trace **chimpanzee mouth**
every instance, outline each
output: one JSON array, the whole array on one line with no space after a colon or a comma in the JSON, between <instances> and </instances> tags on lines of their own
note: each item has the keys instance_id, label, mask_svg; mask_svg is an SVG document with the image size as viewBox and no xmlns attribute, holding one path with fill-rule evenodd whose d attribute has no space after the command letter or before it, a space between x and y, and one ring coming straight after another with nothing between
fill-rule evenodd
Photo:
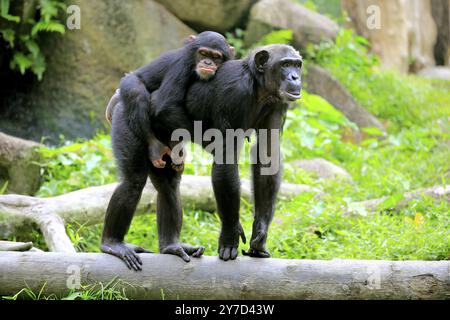
<instances>
[{"instance_id":1,"label":"chimpanzee mouth","mask_svg":"<svg viewBox=\"0 0 450 320\"><path fill-rule=\"evenodd\" d=\"M203 67L199 68L200 71L208 73L212 73L216 72L216 68L208 68Z\"/></svg>"},{"instance_id":2,"label":"chimpanzee mouth","mask_svg":"<svg viewBox=\"0 0 450 320\"><path fill-rule=\"evenodd\" d=\"M301 92L296 92L294 93L285 91L284 90L283 95L287 100L291 101L295 101L301 99Z\"/></svg>"}]
</instances>

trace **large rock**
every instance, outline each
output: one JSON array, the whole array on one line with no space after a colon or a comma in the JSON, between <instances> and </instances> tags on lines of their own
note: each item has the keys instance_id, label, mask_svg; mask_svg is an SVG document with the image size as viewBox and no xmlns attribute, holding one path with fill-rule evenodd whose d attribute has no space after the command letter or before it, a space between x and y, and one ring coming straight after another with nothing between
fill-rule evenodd
<instances>
[{"instance_id":1,"label":"large rock","mask_svg":"<svg viewBox=\"0 0 450 320\"><path fill-rule=\"evenodd\" d=\"M450 0L432 0L432 14L437 26L438 34L437 42L434 51L436 61L438 65L450 65Z\"/></svg>"},{"instance_id":2,"label":"large rock","mask_svg":"<svg viewBox=\"0 0 450 320\"><path fill-rule=\"evenodd\" d=\"M11 193L28 195L32 195L39 189L41 181L41 167L36 163L39 163L40 157L38 150L40 146L38 143L17 138L4 134L0 132L0 189L8 182L7 193Z\"/></svg>"},{"instance_id":3,"label":"large rock","mask_svg":"<svg viewBox=\"0 0 450 320\"><path fill-rule=\"evenodd\" d=\"M67 30L64 36L50 36L42 46L47 58L47 68L42 81L9 96L0 98L0 127L2 131L25 138L39 140L44 135L55 139L50 142L58 142L58 134L64 134L66 138L91 137L97 129L105 127L104 113L107 102L116 89L123 74L144 65L165 51L182 46L184 38L195 32L181 22L161 5L151 0L122 1L118 0L78 0L77 3L81 9L81 30Z\"/></svg>"},{"instance_id":4,"label":"large rock","mask_svg":"<svg viewBox=\"0 0 450 320\"><path fill-rule=\"evenodd\" d=\"M307 90L312 93L321 96L337 109L341 111L348 119L356 124L360 128L364 128L375 127L385 133L385 129L381 123L371 114L365 109L359 105L348 90L326 70L316 65L308 65L308 67L305 79Z\"/></svg>"},{"instance_id":5,"label":"large rock","mask_svg":"<svg viewBox=\"0 0 450 320\"><path fill-rule=\"evenodd\" d=\"M434 66L435 62L434 57L434 47L436 43L437 35L436 25L431 14L431 0L343 0L343 5L349 16L351 25L362 35L370 40L372 49L376 53L380 55L382 64L386 69L394 69L406 73L410 71L415 72L427 67ZM372 16L375 13L367 9L370 7L375 8L379 8L379 17L380 23L378 27L373 23Z\"/></svg>"},{"instance_id":6,"label":"large rock","mask_svg":"<svg viewBox=\"0 0 450 320\"><path fill-rule=\"evenodd\" d=\"M300 48L305 48L308 43L317 43L325 39L334 40L337 35L339 30L339 26L329 18L325 16L310 10L301 5L297 4L290 0L262 0L253 6L251 10L249 23L247 29L245 39L246 45L251 45L258 42L264 35L274 30L287 29L291 29L294 34L294 45Z\"/></svg>"},{"instance_id":7,"label":"large rock","mask_svg":"<svg viewBox=\"0 0 450 320\"><path fill-rule=\"evenodd\" d=\"M311 173L321 179L334 179L339 178L348 180L352 179L351 175L344 169L326 160L321 158L314 158L316 159L301 160L297 160L290 163L292 166L300 168L305 171Z\"/></svg>"},{"instance_id":8,"label":"large rock","mask_svg":"<svg viewBox=\"0 0 450 320\"><path fill-rule=\"evenodd\" d=\"M257 0L229 0L225 1L221 0L156 0L163 5L180 19L196 30L199 31L211 30L223 33L232 29L241 23L247 14L251 6Z\"/></svg>"},{"instance_id":9,"label":"large rock","mask_svg":"<svg viewBox=\"0 0 450 320\"><path fill-rule=\"evenodd\" d=\"M437 67L427 68L420 71L418 74L419 75L426 78L444 80L450 81L450 68L448 67L439 66Z\"/></svg>"}]
</instances>

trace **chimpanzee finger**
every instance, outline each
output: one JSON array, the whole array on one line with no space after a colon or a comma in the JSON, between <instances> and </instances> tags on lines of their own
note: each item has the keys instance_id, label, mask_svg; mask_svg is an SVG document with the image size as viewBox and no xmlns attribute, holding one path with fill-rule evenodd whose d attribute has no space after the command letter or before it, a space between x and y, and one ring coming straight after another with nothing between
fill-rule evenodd
<instances>
[{"instance_id":1,"label":"chimpanzee finger","mask_svg":"<svg viewBox=\"0 0 450 320\"><path fill-rule=\"evenodd\" d=\"M231 251L230 258L231 260L235 260L237 258L238 252L237 248L235 247L233 247Z\"/></svg>"},{"instance_id":2,"label":"chimpanzee finger","mask_svg":"<svg viewBox=\"0 0 450 320\"><path fill-rule=\"evenodd\" d=\"M131 264L128 260L127 256L122 256L121 258L125 263L130 270L133 270L133 268Z\"/></svg>"},{"instance_id":3,"label":"chimpanzee finger","mask_svg":"<svg viewBox=\"0 0 450 320\"><path fill-rule=\"evenodd\" d=\"M223 254L223 259L224 261L228 261L230 258L230 248L228 247L226 247Z\"/></svg>"},{"instance_id":4,"label":"chimpanzee finger","mask_svg":"<svg viewBox=\"0 0 450 320\"><path fill-rule=\"evenodd\" d=\"M259 231L257 235L254 240L251 241L251 247L257 247L260 243L265 237L266 236L266 232L262 231Z\"/></svg>"},{"instance_id":5,"label":"chimpanzee finger","mask_svg":"<svg viewBox=\"0 0 450 320\"><path fill-rule=\"evenodd\" d=\"M222 259L223 259L225 248L223 247L222 246L219 250L219 258Z\"/></svg>"},{"instance_id":6,"label":"chimpanzee finger","mask_svg":"<svg viewBox=\"0 0 450 320\"><path fill-rule=\"evenodd\" d=\"M143 263L141 259L137 253L135 252L133 252L133 257L136 262L140 265L144 264Z\"/></svg>"},{"instance_id":7,"label":"chimpanzee finger","mask_svg":"<svg viewBox=\"0 0 450 320\"><path fill-rule=\"evenodd\" d=\"M205 247L201 246L199 246L197 251L192 254L193 257L198 257L202 256L205 250Z\"/></svg>"},{"instance_id":8,"label":"chimpanzee finger","mask_svg":"<svg viewBox=\"0 0 450 320\"><path fill-rule=\"evenodd\" d=\"M246 240L247 242L246 238L245 233L241 224L240 223L239 228L241 230L239 230L241 238L243 243L246 244Z\"/></svg>"},{"instance_id":9,"label":"chimpanzee finger","mask_svg":"<svg viewBox=\"0 0 450 320\"><path fill-rule=\"evenodd\" d=\"M138 246L135 248L135 252L138 253L154 253L153 251L149 251L149 250L143 248L143 247Z\"/></svg>"},{"instance_id":10,"label":"chimpanzee finger","mask_svg":"<svg viewBox=\"0 0 450 320\"><path fill-rule=\"evenodd\" d=\"M142 270L141 266L139 264L136 260L135 256L132 254L126 254L126 257L127 259L130 263L133 269L136 271Z\"/></svg>"}]
</instances>

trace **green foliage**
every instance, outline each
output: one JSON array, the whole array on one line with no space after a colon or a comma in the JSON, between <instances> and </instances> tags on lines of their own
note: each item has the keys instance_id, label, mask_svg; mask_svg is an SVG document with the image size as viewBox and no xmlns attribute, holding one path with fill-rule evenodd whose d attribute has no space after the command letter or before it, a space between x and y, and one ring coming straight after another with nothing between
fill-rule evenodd
<instances>
[{"instance_id":1,"label":"green foliage","mask_svg":"<svg viewBox=\"0 0 450 320\"><path fill-rule=\"evenodd\" d=\"M38 193L38 196L46 197L51 195L67 193L78 189L96 185L101 185L113 182L117 179L114 172L116 172L114 158L111 151L109 136L103 135L98 135L95 140L85 142L69 143L65 146L60 148L42 148L40 152L43 159L42 167L45 175L45 181Z\"/></svg>"},{"instance_id":2,"label":"green foliage","mask_svg":"<svg viewBox=\"0 0 450 320\"><path fill-rule=\"evenodd\" d=\"M249 48L246 47L244 43L245 31L238 28L234 32L230 32L226 33L226 37L229 44L235 47L236 51L236 58L241 58L246 57L250 50L255 48L261 46L272 44L291 44L293 37L293 31L288 29L284 30L276 30L269 33L264 36L260 41Z\"/></svg>"},{"instance_id":3,"label":"green foliage","mask_svg":"<svg viewBox=\"0 0 450 320\"><path fill-rule=\"evenodd\" d=\"M0 33L3 39L0 43L0 46L6 49L10 54L10 69L19 71L22 75L29 69L41 80L46 67L45 58L42 53L39 46L40 40L40 34L51 32L61 34L65 34L65 27L61 19L59 19L60 13L65 11L66 7L63 0L37 0L35 8L28 8L29 4L25 4L8 0L0 0Z\"/></svg>"},{"instance_id":4,"label":"green foliage","mask_svg":"<svg viewBox=\"0 0 450 320\"><path fill-rule=\"evenodd\" d=\"M266 35L260 40L256 46L262 46L272 44L289 44L292 42L293 38L293 31L288 29L284 30L279 30L273 31L270 33Z\"/></svg>"},{"instance_id":5,"label":"green foliage","mask_svg":"<svg viewBox=\"0 0 450 320\"><path fill-rule=\"evenodd\" d=\"M244 39L245 32L242 29L238 28L233 31L235 32L227 32L225 35L227 39L228 43L236 49L236 58L238 59L246 56L247 52L247 49L245 48Z\"/></svg>"},{"instance_id":6,"label":"green foliage","mask_svg":"<svg viewBox=\"0 0 450 320\"><path fill-rule=\"evenodd\" d=\"M111 281L104 285L101 283L97 283L90 285L81 286L81 288L77 290L73 289L66 295L60 297L54 294L46 295L45 290L46 284L43 285L39 292L35 292L28 287L21 290L13 296L1 297L5 300L18 300L22 299L33 300L128 300L128 299L124 290L120 288L126 283L115 278L111 280ZM128 288L132 285L127 284Z\"/></svg>"},{"instance_id":7,"label":"green foliage","mask_svg":"<svg viewBox=\"0 0 450 320\"><path fill-rule=\"evenodd\" d=\"M450 99L447 93L449 86L444 85L410 75L403 75L393 72L381 71L378 58L368 54L368 41L362 37L355 36L352 30L342 29L335 44L325 42L319 45L309 47L305 55L307 61L319 64L328 70L345 85L360 104L377 116L386 120L386 124L393 132L405 127L422 126L425 120L439 119L450 111ZM436 127L438 123L430 123L430 125Z\"/></svg>"}]
</instances>

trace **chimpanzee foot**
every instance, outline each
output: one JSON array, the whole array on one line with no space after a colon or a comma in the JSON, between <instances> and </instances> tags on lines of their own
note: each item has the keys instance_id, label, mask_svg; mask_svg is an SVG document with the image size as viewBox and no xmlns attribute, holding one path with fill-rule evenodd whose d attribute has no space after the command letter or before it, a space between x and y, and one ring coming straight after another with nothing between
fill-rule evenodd
<instances>
[{"instance_id":1,"label":"chimpanzee foot","mask_svg":"<svg viewBox=\"0 0 450 320\"><path fill-rule=\"evenodd\" d=\"M265 244L267 237L267 232L260 229L252 241L250 243L250 247L248 251L242 250L242 254L246 256L254 257L259 258L270 258L270 253L266 250L265 249Z\"/></svg>"},{"instance_id":2,"label":"chimpanzee foot","mask_svg":"<svg viewBox=\"0 0 450 320\"><path fill-rule=\"evenodd\" d=\"M172 162L171 167L172 165L172 169L179 173L182 173L184 170L184 162L180 164L176 164Z\"/></svg>"},{"instance_id":3,"label":"chimpanzee foot","mask_svg":"<svg viewBox=\"0 0 450 320\"><path fill-rule=\"evenodd\" d=\"M225 261L231 260L235 260L237 258L238 252L238 245L219 245L219 258Z\"/></svg>"},{"instance_id":4,"label":"chimpanzee foot","mask_svg":"<svg viewBox=\"0 0 450 320\"><path fill-rule=\"evenodd\" d=\"M113 255L123 260L129 269L132 270L138 271L142 270L142 261L137 253L153 253L141 247L132 244L128 244L121 242L103 242L100 248L102 252Z\"/></svg>"},{"instance_id":5,"label":"chimpanzee foot","mask_svg":"<svg viewBox=\"0 0 450 320\"><path fill-rule=\"evenodd\" d=\"M202 246L193 246L186 244L183 243L179 244L173 244L161 249L160 252L163 254L170 254L178 256L182 258L185 262L189 262L190 260L190 256L194 257L198 257L202 256L205 250L206 249Z\"/></svg>"},{"instance_id":6,"label":"chimpanzee foot","mask_svg":"<svg viewBox=\"0 0 450 320\"><path fill-rule=\"evenodd\" d=\"M222 230L221 235L219 239L219 244L218 253L220 259L226 261L231 260L235 260L238 255L239 237L241 237L243 243L246 244L246 237L243 229L241 224L239 223L238 227L233 230L226 231Z\"/></svg>"}]
</instances>

